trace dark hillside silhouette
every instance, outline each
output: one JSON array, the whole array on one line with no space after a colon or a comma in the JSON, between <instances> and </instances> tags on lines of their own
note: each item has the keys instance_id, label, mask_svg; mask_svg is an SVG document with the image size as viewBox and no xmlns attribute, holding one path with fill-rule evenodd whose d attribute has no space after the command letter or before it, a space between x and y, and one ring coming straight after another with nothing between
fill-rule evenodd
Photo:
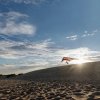
<instances>
[{"instance_id":1,"label":"dark hillside silhouette","mask_svg":"<svg viewBox=\"0 0 100 100\"><path fill-rule=\"evenodd\" d=\"M87 62L89 63L85 63L80 65L76 64L63 66L56 67L45 69L40 70L36 71L33 71L22 75L17 77L18 79L31 80L81 80L79 81L84 80L100 80L100 62Z\"/></svg>"}]
</instances>

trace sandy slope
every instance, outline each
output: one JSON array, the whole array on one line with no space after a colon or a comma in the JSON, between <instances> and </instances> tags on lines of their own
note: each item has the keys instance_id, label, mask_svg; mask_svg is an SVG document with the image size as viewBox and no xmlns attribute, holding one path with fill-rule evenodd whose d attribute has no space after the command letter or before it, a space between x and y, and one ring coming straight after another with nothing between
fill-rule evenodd
<instances>
[{"instance_id":1,"label":"sandy slope","mask_svg":"<svg viewBox=\"0 0 100 100\"><path fill-rule=\"evenodd\" d=\"M51 68L40 70L27 73L17 78L20 78L18 79L33 80L40 80L38 79L47 80L81 80L79 81L88 80L100 80L100 62L93 62L89 63L85 63L80 65L70 65L62 66Z\"/></svg>"}]
</instances>

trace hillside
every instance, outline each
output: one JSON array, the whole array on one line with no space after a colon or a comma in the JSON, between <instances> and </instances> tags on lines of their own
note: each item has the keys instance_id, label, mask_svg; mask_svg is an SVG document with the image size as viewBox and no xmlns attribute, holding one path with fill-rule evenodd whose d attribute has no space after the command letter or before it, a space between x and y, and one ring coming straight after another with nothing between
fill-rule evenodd
<instances>
[{"instance_id":1,"label":"hillside","mask_svg":"<svg viewBox=\"0 0 100 100\"><path fill-rule=\"evenodd\" d=\"M80 65L76 64L71 65L61 66L51 68L39 70L37 71L33 71L22 75L17 77L17 79L30 80L100 80L100 62L88 62L90 63L85 63Z\"/></svg>"}]
</instances>

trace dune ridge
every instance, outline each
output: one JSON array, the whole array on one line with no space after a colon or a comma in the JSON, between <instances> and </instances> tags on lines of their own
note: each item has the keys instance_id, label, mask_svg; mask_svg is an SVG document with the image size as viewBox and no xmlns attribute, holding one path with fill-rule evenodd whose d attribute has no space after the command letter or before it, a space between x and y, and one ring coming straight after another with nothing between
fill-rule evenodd
<instances>
[{"instance_id":1,"label":"dune ridge","mask_svg":"<svg viewBox=\"0 0 100 100\"><path fill-rule=\"evenodd\" d=\"M30 72L27 73L17 77L16 79L31 80L81 80L79 81L86 80L96 80L100 81L100 76L99 78L100 74L100 61L96 62L90 62L82 64L75 64L62 66L58 66L51 68L44 69Z\"/></svg>"}]
</instances>

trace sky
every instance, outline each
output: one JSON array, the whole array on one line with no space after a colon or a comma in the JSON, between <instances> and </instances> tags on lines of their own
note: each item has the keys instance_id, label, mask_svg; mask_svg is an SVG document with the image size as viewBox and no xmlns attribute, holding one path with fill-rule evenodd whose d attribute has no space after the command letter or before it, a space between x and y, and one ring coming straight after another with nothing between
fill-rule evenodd
<instances>
[{"instance_id":1,"label":"sky","mask_svg":"<svg viewBox=\"0 0 100 100\"><path fill-rule=\"evenodd\" d=\"M30 71L42 69L57 66L63 65L67 64L65 62L61 63L61 61L62 57L66 56L81 59L85 62L90 61L99 61L100 59L100 48L99 44L100 40L100 0L0 0L0 74L21 73L25 73ZM78 61L72 61L71 64L80 62Z\"/></svg>"}]
</instances>

